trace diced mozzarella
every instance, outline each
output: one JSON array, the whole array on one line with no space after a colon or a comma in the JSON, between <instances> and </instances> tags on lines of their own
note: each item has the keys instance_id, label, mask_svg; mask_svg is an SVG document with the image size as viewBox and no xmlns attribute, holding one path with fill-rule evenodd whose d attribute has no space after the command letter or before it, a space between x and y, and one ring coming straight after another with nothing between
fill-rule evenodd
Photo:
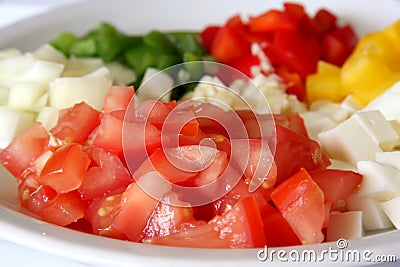
<instances>
[{"instance_id":1,"label":"diced mozzarella","mask_svg":"<svg viewBox=\"0 0 400 267\"><path fill-rule=\"evenodd\" d=\"M372 138L374 142L378 144L384 151L391 151L399 138L397 133L390 124L385 118L380 111L376 110L371 110L373 111L369 111L359 112L355 113L352 118L356 119L359 123L364 129Z\"/></svg>"},{"instance_id":2,"label":"diced mozzarella","mask_svg":"<svg viewBox=\"0 0 400 267\"><path fill-rule=\"evenodd\" d=\"M326 233L327 237L327 241L335 241L341 238L349 239L360 238L364 235L363 224L363 211L349 211L351 212L339 213L332 213L330 216L329 226L327 227L327 231Z\"/></svg>"},{"instance_id":3,"label":"diced mozzarella","mask_svg":"<svg viewBox=\"0 0 400 267\"><path fill-rule=\"evenodd\" d=\"M363 211L363 226L365 231L374 230L378 230L391 228L394 226L383 211L379 201L371 198L367 198L361 197L357 194L353 194L346 200L349 211Z\"/></svg>"},{"instance_id":4,"label":"diced mozzarella","mask_svg":"<svg viewBox=\"0 0 400 267\"><path fill-rule=\"evenodd\" d=\"M362 197L370 197L381 201L385 201L392 198L400 196L400 171L392 167L373 161L360 161L357 163L358 171L362 176L363 174L363 179L360 187L358 193Z\"/></svg>"},{"instance_id":5,"label":"diced mozzarella","mask_svg":"<svg viewBox=\"0 0 400 267\"><path fill-rule=\"evenodd\" d=\"M32 110L33 105L37 102L42 95L46 92L47 88L46 84L40 82L34 81L19 81L14 83L10 89L9 94L7 105L13 109L26 110Z\"/></svg>"},{"instance_id":6,"label":"diced mozzarella","mask_svg":"<svg viewBox=\"0 0 400 267\"><path fill-rule=\"evenodd\" d=\"M358 161L363 160L375 160L375 154L382 151L379 146L368 133L358 120L351 118L343 122L332 129L320 133L318 136L320 143L330 157L336 159L348 162L356 166Z\"/></svg>"},{"instance_id":7,"label":"diced mozzarella","mask_svg":"<svg viewBox=\"0 0 400 267\"><path fill-rule=\"evenodd\" d=\"M368 104L363 110L367 111L374 110L379 110L383 113L384 117L388 120L395 120L400 119L400 111L399 107L400 99L400 81L399 81L375 99Z\"/></svg>"},{"instance_id":8,"label":"diced mozzarella","mask_svg":"<svg viewBox=\"0 0 400 267\"><path fill-rule=\"evenodd\" d=\"M61 109L69 108L75 104L84 101L94 108L100 110L104 100L105 96L112 84L112 80L110 73L106 67L103 67L83 77L64 77L58 78L51 82L49 87L50 99L50 106L54 108Z\"/></svg>"},{"instance_id":9,"label":"diced mozzarella","mask_svg":"<svg viewBox=\"0 0 400 267\"><path fill-rule=\"evenodd\" d=\"M334 122L334 121L324 114L320 112L316 111L310 111L306 112L300 113L300 116L303 118L304 122L306 128L310 138L314 140L318 141L318 134L323 131L330 129L336 126L338 124Z\"/></svg>"},{"instance_id":10,"label":"diced mozzarella","mask_svg":"<svg viewBox=\"0 0 400 267\"><path fill-rule=\"evenodd\" d=\"M170 101L171 91L174 86L174 81L172 77L165 72L161 72L154 68L148 68L145 73L143 79L142 83L137 91L138 97L141 101L149 99L153 99L160 100L164 102Z\"/></svg>"},{"instance_id":11,"label":"diced mozzarella","mask_svg":"<svg viewBox=\"0 0 400 267\"><path fill-rule=\"evenodd\" d=\"M388 152L380 152L376 153L376 161L382 164L384 164L392 167L395 168L400 171L400 151L392 151Z\"/></svg>"},{"instance_id":12,"label":"diced mozzarella","mask_svg":"<svg viewBox=\"0 0 400 267\"><path fill-rule=\"evenodd\" d=\"M363 108L363 104L352 96L353 95L349 95L345 97L345 98L341 103L341 107L345 110L352 114L362 109Z\"/></svg>"},{"instance_id":13,"label":"diced mozzarella","mask_svg":"<svg viewBox=\"0 0 400 267\"><path fill-rule=\"evenodd\" d=\"M55 108L46 106L41 109L37 117L36 121L41 122L45 129L49 130L55 126L58 120L59 112L59 110Z\"/></svg>"},{"instance_id":14,"label":"diced mozzarella","mask_svg":"<svg viewBox=\"0 0 400 267\"><path fill-rule=\"evenodd\" d=\"M351 164L347 162L339 160L334 159L330 159L331 163L330 167L329 165L328 168L329 169L347 170L351 171L356 172L358 172L357 168Z\"/></svg>"},{"instance_id":15,"label":"diced mozzarella","mask_svg":"<svg viewBox=\"0 0 400 267\"><path fill-rule=\"evenodd\" d=\"M400 197L397 197L385 202L381 202L381 206L384 212L397 229L400 229Z\"/></svg>"},{"instance_id":16,"label":"diced mozzarella","mask_svg":"<svg viewBox=\"0 0 400 267\"><path fill-rule=\"evenodd\" d=\"M28 112L18 111L13 110L8 107L0 107L0 149L3 149L8 146L15 137L20 134L24 131L33 123L34 119L34 115Z\"/></svg>"}]
</instances>

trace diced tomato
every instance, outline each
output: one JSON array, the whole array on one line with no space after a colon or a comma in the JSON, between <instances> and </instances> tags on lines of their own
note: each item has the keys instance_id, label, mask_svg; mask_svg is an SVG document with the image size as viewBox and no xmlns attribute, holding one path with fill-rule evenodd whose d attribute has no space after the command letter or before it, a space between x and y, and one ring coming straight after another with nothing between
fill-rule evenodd
<instances>
[{"instance_id":1,"label":"diced tomato","mask_svg":"<svg viewBox=\"0 0 400 267\"><path fill-rule=\"evenodd\" d=\"M103 114L102 118L93 141L93 145L107 149L118 153L122 152L122 141L123 121L117 117L112 113L110 114Z\"/></svg>"},{"instance_id":2,"label":"diced tomato","mask_svg":"<svg viewBox=\"0 0 400 267\"><path fill-rule=\"evenodd\" d=\"M113 227L113 223L115 216L117 216L122 204L122 194L118 194L105 197L100 197L93 200L88 207L85 212L85 218L91 225L93 233L98 235L120 239L127 240L128 238L123 234L119 232Z\"/></svg>"},{"instance_id":3,"label":"diced tomato","mask_svg":"<svg viewBox=\"0 0 400 267\"><path fill-rule=\"evenodd\" d=\"M320 243L324 240L324 236L321 230L322 228L325 217L324 202L324 196L322 191L314 181L305 169L301 169L301 170L282 183L271 193L270 197L278 209L296 234L300 241L304 244Z\"/></svg>"},{"instance_id":4,"label":"diced tomato","mask_svg":"<svg viewBox=\"0 0 400 267\"><path fill-rule=\"evenodd\" d=\"M57 196L57 192L51 187L47 185L39 185L37 181L34 177L28 177L26 180L22 181L19 187L19 197L21 201L21 205L29 210L37 215L42 209L51 205L54 200Z\"/></svg>"},{"instance_id":5,"label":"diced tomato","mask_svg":"<svg viewBox=\"0 0 400 267\"><path fill-rule=\"evenodd\" d=\"M183 231L193 227L205 224L205 221L198 221L193 218L192 208L189 206L189 203L185 203L181 206L172 205L168 203L175 203L180 202L176 193L171 192L161 200L148 221L146 226L143 232L142 238L145 239L153 238L157 238L169 235Z\"/></svg>"},{"instance_id":6,"label":"diced tomato","mask_svg":"<svg viewBox=\"0 0 400 267\"><path fill-rule=\"evenodd\" d=\"M148 187L155 188L160 191L160 195L164 195L170 188L160 188L158 177L154 177L150 175L143 176L135 182L128 186L127 190L122 195L121 206L117 214L114 216L113 227L117 232L125 235L132 241L139 241L146 226L149 219L158 205L159 201L142 190L138 183L146 183Z\"/></svg>"},{"instance_id":7,"label":"diced tomato","mask_svg":"<svg viewBox=\"0 0 400 267\"><path fill-rule=\"evenodd\" d=\"M221 26L208 26L200 33L200 37L201 41L207 52L211 52L211 48L216 36L221 28Z\"/></svg>"},{"instance_id":8,"label":"diced tomato","mask_svg":"<svg viewBox=\"0 0 400 267\"><path fill-rule=\"evenodd\" d=\"M176 101L173 101L166 103L154 100L145 100L135 109L134 114L135 115L134 122L148 122L154 125L161 131L163 124L167 117L170 113L177 105Z\"/></svg>"},{"instance_id":9,"label":"diced tomato","mask_svg":"<svg viewBox=\"0 0 400 267\"><path fill-rule=\"evenodd\" d=\"M270 247L276 247L289 246L300 245L301 243L298 237L293 231L291 227L286 220L278 210L270 204L268 203L259 209L262 217L264 227L264 231L266 240L266 244Z\"/></svg>"},{"instance_id":10,"label":"diced tomato","mask_svg":"<svg viewBox=\"0 0 400 267\"><path fill-rule=\"evenodd\" d=\"M157 148L161 147L161 133L156 127L149 123L137 123L125 122L123 130L123 148L124 156L125 160L128 165L130 170L136 170L140 165L147 157L147 155L151 154Z\"/></svg>"},{"instance_id":11,"label":"diced tomato","mask_svg":"<svg viewBox=\"0 0 400 267\"><path fill-rule=\"evenodd\" d=\"M86 206L81 200L78 193L75 191L67 193L58 195L52 202L48 207L46 207L39 211L39 216L45 221L62 226L65 226L77 221L84 217Z\"/></svg>"},{"instance_id":12,"label":"diced tomato","mask_svg":"<svg viewBox=\"0 0 400 267\"><path fill-rule=\"evenodd\" d=\"M112 86L105 97L102 109L103 112L108 113L115 111L121 110L125 111L127 108L129 104L133 99L134 95L134 90L133 86Z\"/></svg>"},{"instance_id":13,"label":"diced tomato","mask_svg":"<svg viewBox=\"0 0 400 267\"><path fill-rule=\"evenodd\" d=\"M253 196L249 196L241 199L232 209L221 216L217 216L207 224L191 228L185 231L159 238L153 238L144 240L145 243L174 246L185 247L218 248L244 248L263 247L265 244L262 219L256 202Z\"/></svg>"},{"instance_id":14,"label":"diced tomato","mask_svg":"<svg viewBox=\"0 0 400 267\"><path fill-rule=\"evenodd\" d=\"M300 168L304 168L309 171L319 169L324 169L331 164L330 163L329 159L325 156L318 143L311 139L279 125L276 125L276 139L277 137L275 156L275 161L277 168L277 183L279 183L298 172Z\"/></svg>"},{"instance_id":15,"label":"diced tomato","mask_svg":"<svg viewBox=\"0 0 400 267\"><path fill-rule=\"evenodd\" d=\"M249 22L249 27L251 31L256 32L269 33L284 29L287 30L295 31L297 27L297 19L289 13L273 9L255 17L250 17Z\"/></svg>"},{"instance_id":16,"label":"diced tomato","mask_svg":"<svg viewBox=\"0 0 400 267\"><path fill-rule=\"evenodd\" d=\"M30 165L31 162L43 154L47 150L49 149L49 135L45 129L40 123L37 122L33 124L24 132L12 141L4 150L0 152L0 161L9 172L16 177L21 177L26 170Z\"/></svg>"},{"instance_id":17,"label":"diced tomato","mask_svg":"<svg viewBox=\"0 0 400 267\"><path fill-rule=\"evenodd\" d=\"M245 197L250 195L254 197L257 203L260 210L267 204L270 199L270 193L275 189L271 188L268 188L261 186L256 191L252 192L249 191L249 183L242 179L228 192L228 193L221 198L213 202L213 209L212 213L215 215L221 215L225 212L229 210L236 205L239 200Z\"/></svg>"},{"instance_id":18,"label":"diced tomato","mask_svg":"<svg viewBox=\"0 0 400 267\"><path fill-rule=\"evenodd\" d=\"M160 149L156 149L140 166L134 173L134 177L140 178L145 174L149 172L156 171L163 177L167 180L173 183L183 182L196 176L197 172L191 171L190 167L194 167L198 158L191 158L189 150L186 150L189 153L184 153L183 150L185 150L183 147L178 147L176 148L168 149L168 152L164 151ZM182 160L183 159L187 168L184 168L182 165L178 166L174 165L175 162ZM192 153L201 153L197 146L192 146ZM168 156L165 154L168 153Z\"/></svg>"},{"instance_id":19,"label":"diced tomato","mask_svg":"<svg viewBox=\"0 0 400 267\"><path fill-rule=\"evenodd\" d=\"M193 181L194 186L203 186L211 183L217 180L220 176L226 169L228 165L229 161L226 152L217 150L214 152L215 154L211 164L204 169L200 170L200 171L196 176ZM207 150L209 149L208 147Z\"/></svg>"},{"instance_id":20,"label":"diced tomato","mask_svg":"<svg viewBox=\"0 0 400 267\"><path fill-rule=\"evenodd\" d=\"M253 191L257 187L262 185L266 189L273 187L276 181L277 174L277 170L274 162L273 155L270 150L268 143L264 140L258 139L248 139L232 140L232 160L239 168L240 172L243 172L246 179L250 185L249 191Z\"/></svg>"},{"instance_id":21,"label":"diced tomato","mask_svg":"<svg viewBox=\"0 0 400 267\"><path fill-rule=\"evenodd\" d=\"M325 212L326 216L324 226L327 226L329 223L329 217L331 210L335 209L341 211L346 211L346 201L348 197L355 189L359 187L362 181L362 175L351 171L328 169L323 170L318 170L310 171L309 173L314 181L315 181L324 193L324 200L326 209Z\"/></svg>"},{"instance_id":22,"label":"diced tomato","mask_svg":"<svg viewBox=\"0 0 400 267\"><path fill-rule=\"evenodd\" d=\"M78 190L81 194L81 198L85 200L112 195L124 192L126 188L133 180L129 172L117 156L98 147L94 147L91 152L91 157L97 166L90 168L83 180L81 185Z\"/></svg>"},{"instance_id":23,"label":"diced tomato","mask_svg":"<svg viewBox=\"0 0 400 267\"><path fill-rule=\"evenodd\" d=\"M71 143L75 142L82 143L87 140L90 133L98 126L100 119L100 113L94 109L84 102L81 102L68 109L64 110L60 112L58 121L55 127L52 128L50 132L56 137L66 142Z\"/></svg>"},{"instance_id":24,"label":"diced tomato","mask_svg":"<svg viewBox=\"0 0 400 267\"><path fill-rule=\"evenodd\" d=\"M82 150L78 144L68 144L58 148L47 161L41 173L40 177L38 177L38 181L42 184L48 185L55 189L59 193L64 193L72 191L80 187L83 179L86 175L90 160L86 153L82 151Z\"/></svg>"}]
</instances>

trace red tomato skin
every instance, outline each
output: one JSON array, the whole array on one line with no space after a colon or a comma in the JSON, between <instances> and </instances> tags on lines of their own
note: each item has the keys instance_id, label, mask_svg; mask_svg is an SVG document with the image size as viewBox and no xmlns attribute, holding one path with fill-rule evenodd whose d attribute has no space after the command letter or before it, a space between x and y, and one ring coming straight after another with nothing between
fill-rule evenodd
<instances>
[{"instance_id":1,"label":"red tomato skin","mask_svg":"<svg viewBox=\"0 0 400 267\"><path fill-rule=\"evenodd\" d=\"M123 150L122 144L122 140L123 124L124 124L123 120L119 118L113 112L108 114L104 114L102 117L94 138L93 143L94 146L100 147L120 154Z\"/></svg>"},{"instance_id":2,"label":"red tomato skin","mask_svg":"<svg viewBox=\"0 0 400 267\"><path fill-rule=\"evenodd\" d=\"M328 169L323 170L314 170L309 172L312 178L322 190L324 194L325 211L325 215L324 227L328 226L329 222L330 214L332 210L346 211L347 207L342 204L345 204L347 199L351 193L355 191L360 185L362 181L362 175L351 171Z\"/></svg>"},{"instance_id":3,"label":"red tomato skin","mask_svg":"<svg viewBox=\"0 0 400 267\"><path fill-rule=\"evenodd\" d=\"M81 102L68 109L60 111L59 118L57 124L50 131L55 137L66 142L71 143L77 142L78 143L83 143L87 140L89 135L98 125L100 120L100 112L94 109L84 102Z\"/></svg>"},{"instance_id":4,"label":"red tomato skin","mask_svg":"<svg viewBox=\"0 0 400 267\"><path fill-rule=\"evenodd\" d=\"M324 236L321 230L325 219L324 196L322 191L312 179L306 170L302 168L301 170L283 182L272 192L270 196L273 202L282 215L284 217L303 244L308 244L319 243L324 240Z\"/></svg>"},{"instance_id":5,"label":"red tomato skin","mask_svg":"<svg viewBox=\"0 0 400 267\"><path fill-rule=\"evenodd\" d=\"M277 247L290 246L301 245L301 242L288 223L279 211L269 203L267 203L262 207L260 207L260 211L263 221L266 244L270 247Z\"/></svg>"},{"instance_id":6,"label":"red tomato skin","mask_svg":"<svg viewBox=\"0 0 400 267\"><path fill-rule=\"evenodd\" d=\"M85 203L80 200L79 194L75 191L73 191L68 193L59 195L53 200L52 204L44 208L38 212L39 216L45 221L61 226L65 226L77 221L85 216L84 214L86 207Z\"/></svg>"},{"instance_id":7,"label":"red tomato skin","mask_svg":"<svg viewBox=\"0 0 400 267\"><path fill-rule=\"evenodd\" d=\"M74 190L80 187L81 183L87 172L90 162L90 160L86 153L82 151L82 150L78 144L68 144L58 148L52 155L46 163L38 179L39 183L51 186L53 188L59 193L66 193Z\"/></svg>"},{"instance_id":8,"label":"red tomato skin","mask_svg":"<svg viewBox=\"0 0 400 267\"><path fill-rule=\"evenodd\" d=\"M102 112L106 113L110 113L114 111L120 111L118 110L126 111L130 102L133 101L134 95L134 87L132 86L112 86L106 95L104 101L102 108Z\"/></svg>"},{"instance_id":9,"label":"red tomato skin","mask_svg":"<svg viewBox=\"0 0 400 267\"><path fill-rule=\"evenodd\" d=\"M329 159L325 156L318 143L303 135L295 132L279 125L276 125L276 138L277 138L275 154L275 161L277 168L277 184L278 184L298 172L302 167L309 171L319 169L326 169L330 164Z\"/></svg>"},{"instance_id":10,"label":"red tomato skin","mask_svg":"<svg viewBox=\"0 0 400 267\"><path fill-rule=\"evenodd\" d=\"M122 194L117 194L104 197L100 197L96 198L92 201L88 207L85 212L84 218L91 224L92 232L95 234L99 235L118 239L127 240L128 238L123 234L115 229L113 225L114 220L115 216L117 216L122 204Z\"/></svg>"},{"instance_id":11,"label":"red tomato skin","mask_svg":"<svg viewBox=\"0 0 400 267\"><path fill-rule=\"evenodd\" d=\"M129 172L118 157L118 156L101 148L93 147L91 154L92 161L96 162L96 166L91 167L82 181L82 183L78 190L83 200L91 200L98 197L102 197L124 192L126 188L133 180Z\"/></svg>"},{"instance_id":12,"label":"red tomato skin","mask_svg":"<svg viewBox=\"0 0 400 267\"><path fill-rule=\"evenodd\" d=\"M4 150L0 152L0 161L9 172L15 177L21 177L27 169L32 161L39 157L41 155L47 150L49 149L49 142L50 138L47 132L39 122L35 122L24 132L19 136L12 141Z\"/></svg>"},{"instance_id":13,"label":"red tomato skin","mask_svg":"<svg viewBox=\"0 0 400 267\"><path fill-rule=\"evenodd\" d=\"M184 247L213 248L244 248L263 247L265 243L262 220L256 201L253 196L248 196L243 198L229 211L220 216L218 216L206 224L191 228L185 231L159 238L153 238L144 240L145 243L173 246Z\"/></svg>"},{"instance_id":14,"label":"red tomato skin","mask_svg":"<svg viewBox=\"0 0 400 267\"><path fill-rule=\"evenodd\" d=\"M320 35L324 35L324 34L328 33L336 28L337 18L336 16L326 9L322 8L318 10L313 19L314 24L317 31Z\"/></svg>"}]
</instances>

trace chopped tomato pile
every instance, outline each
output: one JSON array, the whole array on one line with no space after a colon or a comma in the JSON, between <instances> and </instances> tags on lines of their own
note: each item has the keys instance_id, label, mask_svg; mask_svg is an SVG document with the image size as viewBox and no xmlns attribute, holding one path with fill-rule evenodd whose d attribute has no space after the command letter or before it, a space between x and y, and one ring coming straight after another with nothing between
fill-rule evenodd
<instances>
[{"instance_id":1,"label":"chopped tomato pile","mask_svg":"<svg viewBox=\"0 0 400 267\"><path fill-rule=\"evenodd\" d=\"M324 241L324 230L329 224L329 215L334 209L346 210L345 206L339 206L361 182L361 175L349 171L325 169L330 163L318 144L307 136L303 121L299 115L274 115L256 116L250 111L234 111L244 127L248 139L238 138L229 134L213 120L202 117L200 113L210 109L214 117L222 121L233 114L203 102L181 108L178 102L163 103L148 99L132 109L130 103L134 96L134 88L113 86L106 97L101 111L95 110L83 102L61 112L57 125L48 132L40 123L35 123L0 153L0 161L18 181L19 200L22 206L46 221L59 225L118 239L174 246L222 248L243 248L318 243ZM223 195L206 203L197 204L182 195L174 186L199 187L222 180ZM266 141L260 138L260 130L254 127L260 119L276 123ZM262 185L250 193L249 186L253 178L262 179ZM267 167L265 154L270 150L274 152L274 160L271 168ZM142 189L143 185L156 191L157 198ZM197 166L196 172L176 166ZM208 198L212 191L201 191L202 197ZM237 181L231 182L229 176L239 174ZM233 146L249 148L232 150ZM169 114L179 114L170 120Z\"/></svg>"},{"instance_id":2,"label":"chopped tomato pile","mask_svg":"<svg viewBox=\"0 0 400 267\"><path fill-rule=\"evenodd\" d=\"M302 101L306 99L305 81L307 76L316 72L318 60L322 60L340 67L353 51L358 39L353 29L350 25L339 26L337 17L329 11L323 8L317 11L314 16L309 16L301 4L285 2L283 10L271 9L260 15L251 17L245 24L239 15L231 17L224 25L212 25L205 28L200 34L202 42L208 52L216 58L218 62L224 63L242 71L251 77L251 66L259 64L259 58L250 52L253 43L258 43L274 68L276 73L281 76L288 86L287 93L294 94Z\"/></svg>"}]
</instances>

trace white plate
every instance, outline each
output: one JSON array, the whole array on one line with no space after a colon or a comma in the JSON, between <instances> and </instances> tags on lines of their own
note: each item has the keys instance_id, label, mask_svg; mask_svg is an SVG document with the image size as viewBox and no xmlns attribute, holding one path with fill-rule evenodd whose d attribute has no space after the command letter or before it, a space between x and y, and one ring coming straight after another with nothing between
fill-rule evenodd
<instances>
[{"instance_id":1,"label":"white plate","mask_svg":"<svg viewBox=\"0 0 400 267\"><path fill-rule=\"evenodd\" d=\"M100 21L108 21L128 33L145 33L152 29L173 30L198 30L211 23L221 23L234 14L240 13L246 16L250 14L258 14L271 7L282 8L282 1L266 0L204 0L200 1L170 0L145 0L141 1L121 0L94 0L59 9L15 24L0 30L0 49L13 46L26 51L32 51L47 41L51 40L61 32L67 30L81 35ZM20 212L16 200L16 182L4 169L0 167L0 239L8 240L16 244L83 263L110 266L132 266L136 265L161 266L212 266L254 266L262 264L257 258L257 250L253 249L236 250L175 248L154 246L116 240L85 234L46 223L32 218ZM400 18L400 2L395 0L376 1L372 0L333 1L329 0L319 1L303 1L310 13L323 6L328 8L340 16L341 22L348 22L353 24L360 35L378 30ZM400 231L385 232L356 240L350 240L347 248L363 252L369 250L375 255L395 255L400 259ZM310 249L320 252L325 249L338 249L334 242L317 245L296 247L298 251ZM340 261L334 262L329 260L324 264L359 265L362 263ZM275 260L272 265L279 265L283 262ZM298 264L308 266L308 261ZM284 248L288 253L292 248Z\"/></svg>"}]
</instances>

